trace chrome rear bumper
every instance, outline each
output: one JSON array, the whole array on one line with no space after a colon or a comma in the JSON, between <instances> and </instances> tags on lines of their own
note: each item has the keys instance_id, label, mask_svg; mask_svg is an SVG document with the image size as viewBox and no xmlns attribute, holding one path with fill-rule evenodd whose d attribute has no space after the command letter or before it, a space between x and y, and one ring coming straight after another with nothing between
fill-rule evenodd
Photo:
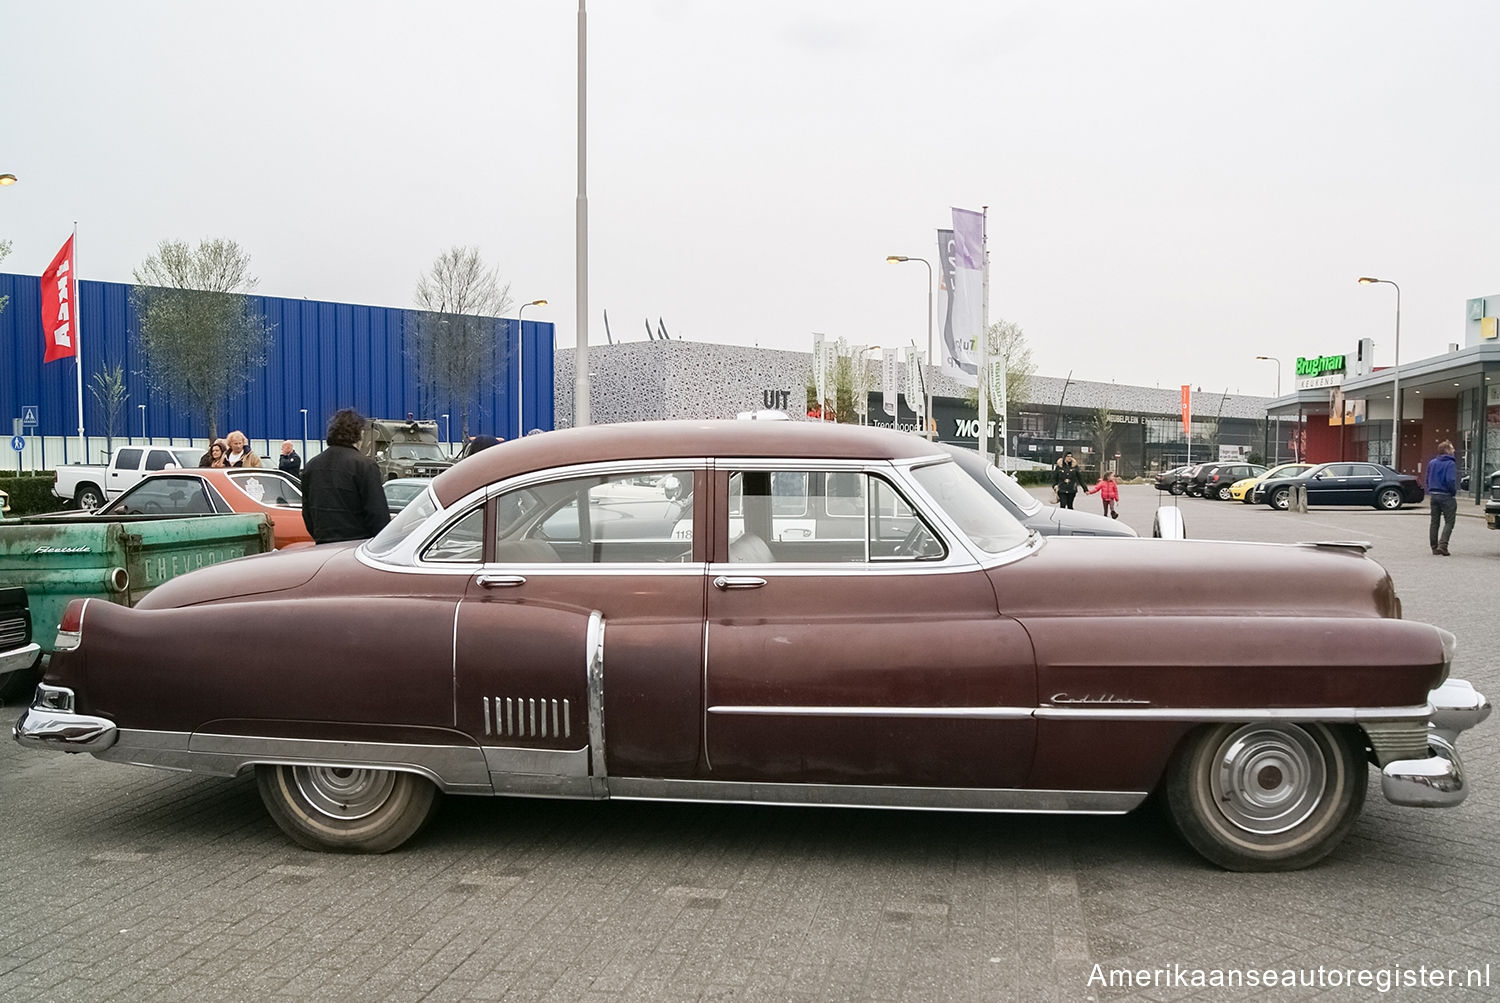
<instances>
[{"instance_id":1,"label":"chrome rear bumper","mask_svg":"<svg viewBox=\"0 0 1500 1003\"><path fill-rule=\"evenodd\" d=\"M18 743L30 747L75 752L95 753L108 748L115 743L118 733L115 723L104 718L74 713L74 694L70 689L40 684L31 705L24 711L13 727L13 736Z\"/></svg>"},{"instance_id":2,"label":"chrome rear bumper","mask_svg":"<svg viewBox=\"0 0 1500 1003\"><path fill-rule=\"evenodd\" d=\"M1422 807L1450 807L1461 803L1467 795L1463 764L1456 748L1459 733L1484 721L1492 711L1489 701L1466 681L1451 679L1430 693L1429 700L1434 710L1429 723L1429 756L1425 758L1400 760L1389 763L1382 770L1382 791L1387 800L1396 805Z\"/></svg>"}]
</instances>

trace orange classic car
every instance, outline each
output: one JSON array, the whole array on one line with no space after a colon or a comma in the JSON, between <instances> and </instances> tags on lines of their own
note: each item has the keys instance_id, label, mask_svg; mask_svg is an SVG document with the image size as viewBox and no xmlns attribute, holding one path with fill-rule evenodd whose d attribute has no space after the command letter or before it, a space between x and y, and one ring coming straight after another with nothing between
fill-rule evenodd
<instances>
[{"instance_id":1,"label":"orange classic car","mask_svg":"<svg viewBox=\"0 0 1500 1003\"><path fill-rule=\"evenodd\" d=\"M284 548L292 544L312 542L301 512L302 496L297 482L279 470L263 468L170 468L151 472L96 514L102 516L117 514L201 515L236 512L244 513L265 512L272 523L275 547Z\"/></svg>"}]
</instances>

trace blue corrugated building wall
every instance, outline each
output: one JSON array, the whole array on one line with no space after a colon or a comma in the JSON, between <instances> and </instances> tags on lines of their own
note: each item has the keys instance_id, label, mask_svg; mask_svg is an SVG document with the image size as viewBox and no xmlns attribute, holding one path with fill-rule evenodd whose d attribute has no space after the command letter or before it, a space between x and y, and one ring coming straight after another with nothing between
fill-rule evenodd
<instances>
[{"instance_id":1,"label":"blue corrugated building wall","mask_svg":"<svg viewBox=\"0 0 1500 1003\"><path fill-rule=\"evenodd\" d=\"M369 417L400 418L408 414L439 420L439 434L461 442L459 401L428 401L416 385L414 362L408 357L417 313L403 309L253 295L249 299L274 330L265 368L246 375L246 390L218 416L219 435L241 428L259 451L278 452L280 440L290 439L301 449L305 407L310 452L316 452L329 416L340 407L353 407ZM129 397L116 422L115 441L202 442L208 436L205 418L186 395L174 395L170 386L152 386L138 338L137 319L128 284L80 280L85 426L90 462L100 462L105 448L105 416L90 393L93 377L106 365L123 365ZM37 406L41 424L29 434L44 438L47 461L28 466L78 461L75 361L63 360L44 365L39 276L0 273L0 297L11 297L0 317L0 428L7 436L25 406ZM498 337L489 375L470 402L468 431L514 438L532 428L553 428L553 324L526 320L518 340L516 319L494 319ZM15 455L7 449L0 468L10 468ZM517 388L524 414L517 415Z\"/></svg>"}]
</instances>

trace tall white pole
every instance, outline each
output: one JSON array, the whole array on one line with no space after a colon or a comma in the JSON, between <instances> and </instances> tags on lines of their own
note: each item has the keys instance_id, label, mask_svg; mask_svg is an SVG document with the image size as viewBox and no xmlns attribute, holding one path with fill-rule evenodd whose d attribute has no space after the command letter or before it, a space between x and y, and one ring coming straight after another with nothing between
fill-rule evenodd
<instances>
[{"instance_id":1,"label":"tall white pole","mask_svg":"<svg viewBox=\"0 0 1500 1003\"><path fill-rule=\"evenodd\" d=\"M579 0L577 28L577 168L576 235L575 320L576 328L574 424L578 428L589 424L590 383L588 357L588 268L586 172L586 19L585 0Z\"/></svg>"},{"instance_id":2,"label":"tall white pole","mask_svg":"<svg viewBox=\"0 0 1500 1003\"><path fill-rule=\"evenodd\" d=\"M74 326L75 368L77 383L78 435L80 454L80 463L87 463L84 426L83 382L82 378L83 348L81 338L81 283L78 277L78 225L75 220L72 245L71 280L73 287L71 308Z\"/></svg>"},{"instance_id":3,"label":"tall white pole","mask_svg":"<svg viewBox=\"0 0 1500 1003\"><path fill-rule=\"evenodd\" d=\"M983 215L982 232L982 318L979 335L978 386L978 450L981 455L988 456L988 433L989 357L988 334L989 262L987 247L987 206L982 206Z\"/></svg>"}]
</instances>

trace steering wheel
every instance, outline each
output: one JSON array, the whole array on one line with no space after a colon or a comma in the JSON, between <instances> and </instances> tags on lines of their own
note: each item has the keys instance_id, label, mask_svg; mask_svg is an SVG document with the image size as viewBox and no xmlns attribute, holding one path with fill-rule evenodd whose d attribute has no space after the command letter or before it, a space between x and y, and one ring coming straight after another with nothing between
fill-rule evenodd
<instances>
[{"instance_id":1,"label":"steering wheel","mask_svg":"<svg viewBox=\"0 0 1500 1003\"><path fill-rule=\"evenodd\" d=\"M895 550L897 556L920 558L928 556L929 545L932 539L925 526L920 521L915 523Z\"/></svg>"},{"instance_id":2,"label":"steering wheel","mask_svg":"<svg viewBox=\"0 0 1500 1003\"><path fill-rule=\"evenodd\" d=\"M159 514L165 512L159 501L146 501L143 506L144 513L149 514Z\"/></svg>"}]
</instances>

